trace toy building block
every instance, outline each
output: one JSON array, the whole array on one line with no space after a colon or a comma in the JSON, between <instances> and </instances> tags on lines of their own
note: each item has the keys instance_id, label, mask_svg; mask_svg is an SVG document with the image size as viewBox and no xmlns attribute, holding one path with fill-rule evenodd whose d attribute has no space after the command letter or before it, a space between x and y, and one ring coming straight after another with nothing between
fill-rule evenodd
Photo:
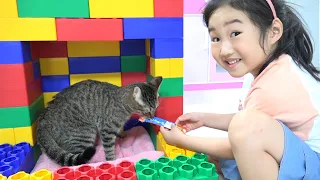
<instances>
[{"instance_id":1,"label":"toy building block","mask_svg":"<svg viewBox=\"0 0 320 180\"><path fill-rule=\"evenodd\" d=\"M191 158L181 155L172 160L166 157L161 157L154 161L144 158L137 162L135 166L136 168L138 180L139 179L165 180L169 179L176 180L191 180L195 179L210 180L218 180L219 177L216 171L216 168L214 164L208 162L206 156L201 154L196 154Z\"/></svg>"},{"instance_id":2,"label":"toy building block","mask_svg":"<svg viewBox=\"0 0 320 180\"><path fill-rule=\"evenodd\" d=\"M169 38L183 38L183 18L125 18L124 20L123 18L124 28L124 39L148 39Z\"/></svg>"},{"instance_id":3,"label":"toy building block","mask_svg":"<svg viewBox=\"0 0 320 180\"><path fill-rule=\"evenodd\" d=\"M53 180L72 179L86 179L91 180L98 179L102 180L107 179L128 180L137 180L134 164L134 163L131 162L126 160L124 160L117 164L113 164L108 162L103 163L96 167L91 166L87 164L81 165L75 168L66 167L62 167L54 172L53 175Z\"/></svg>"},{"instance_id":4,"label":"toy building block","mask_svg":"<svg viewBox=\"0 0 320 180\"><path fill-rule=\"evenodd\" d=\"M0 144L3 144L7 143L13 145L15 144L15 140L14 129L12 128L0 128ZM0 153L1 155L1 151Z\"/></svg>"},{"instance_id":5,"label":"toy building block","mask_svg":"<svg viewBox=\"0 0 320 180\"><path fill-rule=\"evenodd\" d=\"M163 78L162 83L159 90L160 97L168 97L183 96L183 78L181 77L179 78ZM147 80L150 81L153 77L152 75L148 74L147 76ZM151 66L151 61L150 64ZM151 72L151 69L150 70Z\"/></svg>"},{"instance_id":6,"label":"toy building block","mask_svg":"<svg viewBox=\"0 0 320 180\"><path fill-rule=\"evenodd\" d=\"M53 179L53 175L52 172L45 169L41 169L41 170L35 172L30 175L30 179L35 180L51 180Z\"/></svg>"},{"instance_id":7,"label":"toy building block","mask_svg":"<svg viewBox=\"0 0 320 180\"><path fill-rule=\"evenodd\" d=\"M89 16L89 9L88 0L67 0L69 1L61 0L45 0L47 1L39 0L17 0L18 10L19 17L23 17L23 18L27 17L36 18L46 17L59 18L88 18Z\"/></svg>"},{"instance_id":8,"label":"toy building block","mask_svg":"<svg viewBox=\"0 0 320 180\"><path fill-rule=\"evenodd\" d=\"M44 108L43 100L43 96L42 95L37 99L29 106L20 107L6 108L0 108L0 128L10 128L27 127L32 125L36 120L39 114Z\"/></svg>"},{"instance_id":9,"label":"toy building block","mask_svg":"<svg viewBox=\"0 0 320 180\"><path fill-rule=\"evenodd\" d=\"M44 106L47 107L49 102L53 100L53 97L59 92L45 92L43 93L44 99Z\"/></svg>"},{"instance_id":10,"label":"toy building block","mask_svg":"<svg viewBox=\"0 0 320 180\"><path fill-rule=\"evenodd\" d=\"M41 77L41 76L40 61L39 60L35 60L32 62L33 66L33 75L34 79L37 79Z\"/></svg>"},{"instance_id":11,"label":"toy building block","mask_svg":"<svg viewBox=\"0 0 320 180\"><path fill-rule=\"evenodd\" d=\"M162 76L164 78L182 78L184 74L183 68L184 61L183 63L183 58L157 59L150 57L150 62L149 66L150 70L150 75L154 77L158 76Z\"/></svg>"},{"instance_id":12,"label":"toy building block","mask_svg":"<svg viewBox=\"0 0 320 180\"><path fill-rule=\"evenodd\" d=\"M5 41L49 41L53 41L57 40L55 19L53 18L0 18L0 22L1 26L0 31L0 40Z\"/></svg>"},{"instance_id":13,"label":"toy building block","mask_svg":"<svg viewBox=\"0 0 320 180\"><path fill-rule=\"evenodd\" d=\"M99 57L70 57L69 60L70 74L83 74L102 73L106 73L121 72L121 61L119 56L104 56Z\"/></svg>"},{"instance_id":14,"label":"toy building block","mask_svg":"<svg viewBox=\"0 0 320 180\"><path fill-rule=\"evenodd\" d=\"M6 180L7 178L7 177L0 174L0 180Z\"/></svg>"},{"instance_id":15,"label":"toy building block","mask_svg":"<svg viewBox=\"0 0 320 180\"><path fill-rule=\"evenodd\" d=\"M121 73L119 72L117 73L107 73L89 74L74 74L70 75L70 85L72 85L78 82L89 79L94 80L100 81L103 82L108 82L117 86L121 86Z\"/></svg>"},{"instance_id":16,"label":"toy building block","mask_svg":"<svg viewBox=\"0 0 320 180\"><path fill-rule=\"evenodd\" d=\"M121 72L146 72L146 57L145 55L142 55L138 56L121 56Z\"/></svg>"},{"instance_id":17,"label":"toy building block","mask_svg":"<svg viewBox=\"0 0 320 180\"><path fill-rule=\"evenodd\" d=\"M102 40L109 41L123 40L123 26L122 19L56 19L57 37L58 41L93 41L97 40L102 41Z\"/></svg>"},{"instance_id":18,"label":"toy building block","mask_svg":"<svg viewBox=\"0 0 320 180\"><path fill-rule=\"evenodd\" d=\"M90 18L134 18L149 17L153 17L154 15L153 0L120 0L122 1L116 0L107 0L109 1L101 0L89 0L90 14Z\"/></svg>"},{"instance_id":19,"label":"toy building block","mask_svg":"<svg viewBox=\"0 0 320 180\"><path fill-rule=\"evenodd\" d=\"M28 62L32 60L30 52L30 43L28 42L13 42L7 41L9 42L0 42L0 64L20 64ZM2 1L5 2L7 1ZM1 70L0 73L2 72ZM1 9L0 11L1 13Z\"/></svg>"},{"instance_id":20,"label":"toy building block","mask_svg":"<svg viewBox=\"0 0 320 180\"><path fill-rule=\"evenodd\" d=\"M142 39L137 39L139 40L132 39L134 40L126 40L120 41L120 52L121 56L130 56L145 55L146 53L146 41Z\"/></svg>"},{"instance_id":21,"label":"toy building block","mask_svg":"<svg viewBox=\"0 0 320 180\"><path fill-rule=\"evenodd\" d=\"M160 104L158 108L157 107L156 116L157 116L172 122L175 122L179 116L183 114L183 96L176 96L174 97L161 97L159 98Z\"/></svg>"},{"instance_id":22,"label":"toy building block","mask_svg":"<svg viewBox=\"0 0 320 180\"><path fill-rule=\"evenodd\" d=\"M120 45L119 41L78 41L76 42L70 41L68 42L67 43L68 53L68 57L88 57L107 56L120 56Z\"/></svg>"},{"instance_id":23,"label":"toy building block","mask_svg":"<svg viewBox=\"0 0 320 180\"><path fill-rule=\"evenodd\" d=\"M42 94L41 89L41 78L33 80L34 76L33 72L33 65L32 61L24 64L0 65L0 74L4 74L0 76L0 84L2 84L0 91L0 108L9 107L13 107L28 106L37 98Z\"/></svg>"},{"instance_id":24,"label":"toy building block","mask_svg":"<svg viewBox=\"0 0 320 180\"><path fill-rule=\"evenodd\" d=\"M43 92L59 92L63 89L70 86L70 79L68 75L59 75L55 76L43 76L42 79L42 86Z\"/></svg>"},{"instance_id":25,"label":"toy building block","mask_svg":"<svg viewBox=\"0 0 320 180\"><path fill-rule=\"evenodd\" d=\"M25 172L31 172L32 169L35 164L33 158L33 153L32 148L29 143L24 142L20 142L22 143L15 144L14 146L9 144L1 144L0 147L0 173L4 176L9 177L8 179L13 179L15 178L10 177L20 171L24 172L26 174Z\"/></svg>"},{"instance_id":26,"label":"toy building block","mask_svg":"<svg viewBox=\"0 0 320 180\"><path fill-rule=\"evenodd\" d=\"M0 18L18 18L18 15L17 4L16 0L6 0L4 1L0 1ZM0 179L1 180L1 177Z\"/></svg>"},{"instance_id":27,"label":"toy building block","mask_svg":"<svg viewBox=\"0 0 320 180\"><path fill-rule=\"evenodd\" d=\"M67 44L67 42L53 41L32 41L34 42L30 42L31 46L31 51L32 57L33 59L48 58L59 58L68 57Z\"/></svg>"},{"instance_id":28,"label":"toy building block","mask_svg":"<svg viewBox=\"0 0 320 180\"><path fill-rule=\"evenodd\" d=\"M40 61L40 65L41 75L44 76L62 75L68 75L69 73L69 67L68 58L40 58L39 61Z\"/></svg>"},{"instance_id":29,"label":"toy building block","mask_svg":"<svg viewBox=\"0 0 320 180\"><path fill-rule=\"evenodd\" d=\"M184 1L182 0L154 0L154 17L183 17L184 3Z\"/></svg>"},{"instance_id":30,"label":"toy building block","mask_svg":"<svg viewBox=\"0 0 320 180\"><path fill-rule=\"evenodd\" d=\"M122 86L125 86L132 83L139 82L146 82L146 73L142 72L121 72L121 78Z\"/></svg>"},{"instance_id":31,"label":"toy building block","mask_svg":"<svg viewBox=\"0 0 320 180\"><path fill-rule=\"evenodd\" d=\"M164 39L154 39L150 40L150 48L151 54L150 56L157 59L160 58L182 58L184 57L183 52L183 38L172 38L168 39L162 38Z\"/></svg>"},{"instance_id":32,"label":"toy building block","mask_svg":"<svg viewBox=\"0 0 320 180\"><path fill-rule=\"evenodd\" d=\"M15 142L16 143L26 142L30 144L32 146L34 146L36 142L36 135L37 121L36 121L31 125L33 126L22 127L14 128Z\"/></svg>"},{"instance_id":33,"label":"toy building block","mask_svg":"<svg viewBox=\"0 0 320 180\"><path fill-rule=\"evenodd\" d=\"M147 39L145 40L145 44L146 48L145 46L146 50L145 48L146 54L146 56L150 57L151 56L150 47L150 39Z\"/></svg>"}]
</instances>

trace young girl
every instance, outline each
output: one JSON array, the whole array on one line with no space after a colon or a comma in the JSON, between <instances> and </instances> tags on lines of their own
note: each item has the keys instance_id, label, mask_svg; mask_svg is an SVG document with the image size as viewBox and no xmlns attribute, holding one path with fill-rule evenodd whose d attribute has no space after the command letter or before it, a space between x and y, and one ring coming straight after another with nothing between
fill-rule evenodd
<instances>
[{"instance_id":1,"label":"young girl","mask_svg":"<svg viewBox=\"0 0 320 180\"><path fill-rule=\"evenodd\" d=\"M255 78L244 103L243 110L235 114L190 113L180 116L176 123L183 126L189 131L202 126L206 126L222 130L228 131L228 139L203 138L187 136L174 126L170 131L162 127L161 131L167 143L206 154L219 159L223 174L226 179L235 180L241 179L252 180L301 179L314 180L320 178L320 84L319 71L312 65L313 49L309 35L293 9L288 6L284 0L211 0L204 9L204 20L207 26L212 42L212 54L216 61L234 77L241 77L248 73L252 74Z\"/></svg>"}]
</instances>

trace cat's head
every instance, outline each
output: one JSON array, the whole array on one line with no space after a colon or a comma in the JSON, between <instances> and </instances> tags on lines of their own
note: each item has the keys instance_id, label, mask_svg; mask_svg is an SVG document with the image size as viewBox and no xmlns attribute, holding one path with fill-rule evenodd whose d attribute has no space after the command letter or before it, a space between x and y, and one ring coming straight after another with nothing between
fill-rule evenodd
<instances>
[{"instance_id":1,"label":"cat's head","mask_svg":"<svg viewBox=\"0 0 320 180\"><path fill-rule=\"evenodd\" d=\"M157 76L159 77L154 77L150 82L140 83L135 84L133 88L132 94L136 109L136 113L140 114L143 118L147 119L152 118L155 116L155 112L159 105L159 100L158 102L159 95L158 91L162 81L162 76Z\"/></svg>"}]
</instances>

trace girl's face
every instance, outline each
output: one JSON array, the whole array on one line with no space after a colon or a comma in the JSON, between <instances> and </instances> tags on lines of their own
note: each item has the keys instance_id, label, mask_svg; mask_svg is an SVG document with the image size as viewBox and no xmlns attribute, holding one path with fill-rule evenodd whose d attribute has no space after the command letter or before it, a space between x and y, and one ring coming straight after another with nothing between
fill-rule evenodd
<instances>
[{"instance_id":1,"label":"girl's face","mask_svg":"<svg viewBox=\"0 0 320 180\"><path fill-rule=\"evenodd\" d=\"M236 77L241 77L248 73L252 73L255 77L257 75L260 69L266 60L269 53L269 47L268 43L264 43L264 47L265 51L261 48L260 41L260 31L243 12L232 8L229 6L225 6L216 10L212 15L209 20L209 24L208 28L212 42L211 41L212 50L212 54L215 59L222 67L228 71L231 76ZM266 37L265 42L269 41Z\"/></svg>"}]
</instances>

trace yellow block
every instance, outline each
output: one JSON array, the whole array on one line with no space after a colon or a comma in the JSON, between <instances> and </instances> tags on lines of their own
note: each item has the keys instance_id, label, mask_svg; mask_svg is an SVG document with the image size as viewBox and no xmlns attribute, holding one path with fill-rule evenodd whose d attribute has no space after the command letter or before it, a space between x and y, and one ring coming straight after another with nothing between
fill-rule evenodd
<instances>
[{"instance_id":1,"label":"yellow block","mask_svg":"<svg viewBox=\"0 0 320 180\"><path fill-rule=\"evenodd\" d=\"M97 74L74 74L70 75L70 85L72 85L81 81L89 79L94 80L100 81L103 82L108 82L115 85L120 86L122 85L121 78L121 73L101 73Z\"/></svg>"},{"instance_id":2,"label":"yellow block","mask_svg":"<svg viewBox=\"0 0 320 180\"><path fill-rule=\"evenodd\" d=\"M30 180L51 180L53 179L53 175L52 172L45 169L42 169L38 171L31 174Z\"/></svg>"},{"instance_id":3,"label":"yellow block","mask_svg":"<svg viewBox=\"0 0 320 180\"><path fill-rule=\"evenodd\" d=\"M4 176L0 174L0 180L6 180L7 179L6 176Z\"/></svg>"},{"instance_id":4,"label":"yellow block","mask_svg":"<svg viewBox=\"0 0 320 180\"><path fill-rule=\"evenodd\" d=\"M9 176L8 180L30 180L30 174L27 173L23 171L19 171L21 172L18 172L10 176Z\"/></svg>"},{"instance_id":5,"label":"yellow block","mask_svg":"<svg viewBox=\"0 0 320 180\"><path fill-rule=\"evenodd\" d=\"M183 58L171 58L170 61L170 76L171 78L175 78L184 77L184 63Z\"/></svg>"},{"instance_id":6,"label":"yellow block","mask_svg":"<svg viewBox=\"0 0 320 180\"><path fill-rule=\"evenodd\" d=\"M54 96L59 92L45 92L43 93L44 99L44 104L46 108L48 105L47 106L48 102L51 102L49 101L53 100L53 96Z\"/></svg>"},{"instance_id":7,"label":"yellow block","mask_svg":"<svg viewBox=\"0 0 320 180\"><path fill-rule=\"evenodd\" d=\"M0 18L0 40L25 41L32 41L53 40L57 40L56 29L55 19L53 18Z\"/></svg>"},{"instance_id":8,"label":"yellow block","mask_svg":"<svg viewBox=\"0 0 320 180\"><path fill-rule=\"evenodd\" d=\"M0 0L0 18L18 18L18 12L17 5L16 1L18 0Z\"/></svg>"},{"instance_id":9,"label":"yellow block","mask_svg":"<svg viewBox=\"0 0 320 180\"><path fill-rule=\"evenodd\" d=\"M17 144L21 142L28 142L32 147L36 142L36 131L37 123L38 121L36 120L33 124L32 126L26 127L14 128L14 131L16 143Z\"/></svg>"},{"instance_id":10,"label":"yellow block","mask_svg":"<svg viewBox=\"0 0 320 180\"><path fill-rule=\"evenodd\" d=\"M17 144L15 142L15 138L14 129L12 128L6 128L4 129L0 129L0 144L4 144L7 143L13 145Z\"/></svg>"},{"instance_id":11,"label":"yellow block","mask_svg":"<svg viewBox=\"0 0 320 180\"><path fill-rule=\"evenodd\" d=\"M150 73L153 77L157 76L161 76L165 78L176 78L183 77L183 72L184 74L183 68L184 70L183 62L183 58L179 58L161 59L155 59L151 57L150 58Z\"/></svg>"},{"instance_id":12,"label":"yellow block","mask_svg":"<svg viewBox=\"0 0 320 180\"><path fill-rule=\"evenodd\" d=\"M189 150L185 150L186 152L185 153L187 154L184 154L188 157L191 157L195 154L197 153Z\"/></svg>"},{"instance_id":13,"label":"yellow block","mask_svg":"<svg viewBox=\"0 0 320 180\"><path fill-rule=\"evenodd\" d=\"M135 17L154 17L154 1L152 0L89 0L90 13L90 17L93 18L116 18Z\"/></svg>"},{"instance_id":14,"label":"yellow block","mask_svg":"<svg viewBox=\"0 0 320 180\"><path fill-rule=\"evenodd\" d=\"M40 58L40 64L41 74L42 76L51 75L68 75L69 73L69 71L68 58Z\"/></svg>"},{"instance_id":15,"label":"yellow block","mask_svg":"<svg viewBox=\"0 0 320 180\"><path fill-rule=\"evenodd\" d=\"M146 50L146 56L150 56L149 57L151 56L150 49L150 39L146 39L145 42L146 48L145 46Z\"/></svg>"},{"instance_id":16,"label":"yellow block","mask_svg":"<svg viewBox=\"0 0 320 180\"><path fill-rule=\"evenodd\" d=\"M118 41L92 41L88 42L84 41L79 41L77 42L69 42L67 43L68 53L68 57L85 57L104 56L120 56L120 42Z\"/></svg>"}]
</instances>

